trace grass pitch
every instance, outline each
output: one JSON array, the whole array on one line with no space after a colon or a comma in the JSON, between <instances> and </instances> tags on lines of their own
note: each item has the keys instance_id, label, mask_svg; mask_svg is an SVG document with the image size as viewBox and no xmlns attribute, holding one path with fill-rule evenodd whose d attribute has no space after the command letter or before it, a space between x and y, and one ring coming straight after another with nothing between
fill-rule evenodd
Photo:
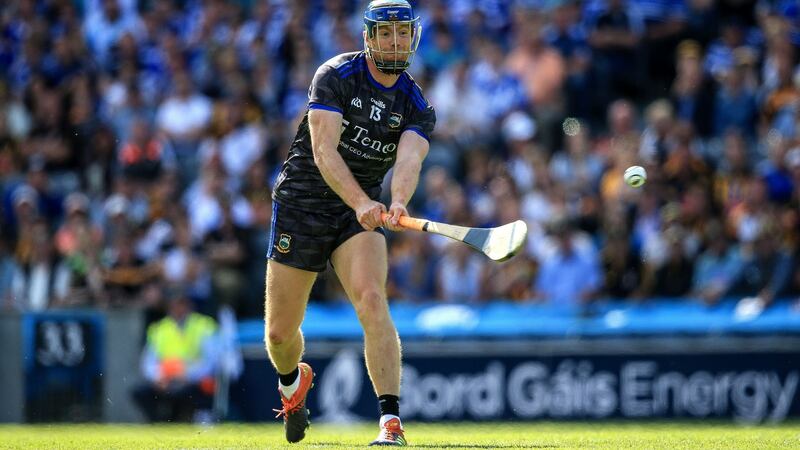
<instances>
[{"instance_id":1,"label":"grass pitch","mask_svg":"<svg viewBox=\"0 0 800 450\"><path fill-rule=\"evenodd\" d=\"M407 438L411 447L430 449L564 449L572 448L611 449L699 448L740 449L800 448L800 422L769 426L741 426L729 423L671 422L651 422L507 423L461 423L437 424L405 423ZM347 426L313 425L302 443L290 445L284 442L281 424L249 425L226 424L210 427L178 425L0 425L0 449L209 449L214 448L241 449L348 449L365 447L377 434L377 426L373 424Z\"/></svg>"}]
</instances>

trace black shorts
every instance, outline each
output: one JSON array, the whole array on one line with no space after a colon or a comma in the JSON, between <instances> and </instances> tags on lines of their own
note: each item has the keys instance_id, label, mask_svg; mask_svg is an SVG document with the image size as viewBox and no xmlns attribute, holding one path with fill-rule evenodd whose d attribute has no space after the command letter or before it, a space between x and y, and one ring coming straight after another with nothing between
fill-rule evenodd
<instances>
[{"instance_id":1,"label":"black shorts","mask_svg":"<svg viewBox=\"0 0 800 450\"><path fill-rule=\"evenodd\" d=\"M352 209L339 213L313 213L293 208L277 202L273 200L273 205L269 247L267 258L289 266L309 271L320 272L324 271L333 251L348 239L358 233L366 231L357 220L355 213ZM376 228L375 231L385 235L383 228Z\"/></svg>"}]
</instances>

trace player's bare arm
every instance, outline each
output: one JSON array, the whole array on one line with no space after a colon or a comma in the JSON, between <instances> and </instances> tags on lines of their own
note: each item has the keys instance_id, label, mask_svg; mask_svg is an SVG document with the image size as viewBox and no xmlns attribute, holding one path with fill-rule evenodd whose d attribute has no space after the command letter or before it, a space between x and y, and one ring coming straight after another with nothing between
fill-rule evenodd
<instances>
[{"instance_id":1,"label":"player's bare arm","mask_svg":"<svg viewBox=\"0 0 800 450\"><path fill-rule=\"evenodd\" d=\"M392 202L389 209L391 216L386 225L390 230L397 231L403 228L398 225L399 216L408 215L406 207L417 186L423 161L429 150L429 142L418 134L412 131L406 131L402 135L398 144L397 159L394 168L391 187Z\"/></svg>"},{"instance_id":2,"label":"player's bare arm","mask_svg":"<svg viewBox=\"0 0 800 450\"><path fill-rule=\"evenodd\" d=\"M369 198L360 186L338 151L338 143L341 135L342 115L338 112L314 109L309 111L309 126L311 137L314 160L325 181L336 194L349 206L356 212L357 219L365 229L371 230L382 225L380 214L386 210L384 205Z\"/></svg>"}]
</instances>

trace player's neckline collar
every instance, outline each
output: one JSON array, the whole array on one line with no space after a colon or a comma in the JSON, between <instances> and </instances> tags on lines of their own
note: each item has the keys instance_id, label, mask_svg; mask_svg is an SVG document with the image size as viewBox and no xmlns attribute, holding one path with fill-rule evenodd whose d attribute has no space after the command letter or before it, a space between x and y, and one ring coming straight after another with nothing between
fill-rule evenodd
<instances>
[{"instance_id":1,"label":"player's neckline collar","mask_svg":"<svg viewBox=\"0 0 800 450\"><path fill-rule=\"evenodd\" d=\"M383 91L389 91L393 90L397 88L403 76L402 72L393 85L388 87L383 85L379 82L373 77L369 68L368 64L365 59L363 64L367 65L366 70L367 76L371 84L379 89Z\"/></svg>"}]
</instances>

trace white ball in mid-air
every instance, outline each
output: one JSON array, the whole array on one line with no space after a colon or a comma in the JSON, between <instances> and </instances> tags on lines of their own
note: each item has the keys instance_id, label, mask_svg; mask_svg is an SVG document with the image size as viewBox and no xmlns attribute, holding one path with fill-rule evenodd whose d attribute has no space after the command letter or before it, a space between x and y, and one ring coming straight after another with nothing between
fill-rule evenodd
<instances>
[{"instance_id":1,"label":"white ball in mid-air","mask_svg":"<svg viewBox=\"0 0 800 450\"><path fill-rule=\"evenodd\" d=\"M640 166L631 166L625 170L624 175L624 181L629 185L633 187L638 187L642 186L645 182L647 178L646 172L644 168Z\"/></svg>"}]
</instances>

